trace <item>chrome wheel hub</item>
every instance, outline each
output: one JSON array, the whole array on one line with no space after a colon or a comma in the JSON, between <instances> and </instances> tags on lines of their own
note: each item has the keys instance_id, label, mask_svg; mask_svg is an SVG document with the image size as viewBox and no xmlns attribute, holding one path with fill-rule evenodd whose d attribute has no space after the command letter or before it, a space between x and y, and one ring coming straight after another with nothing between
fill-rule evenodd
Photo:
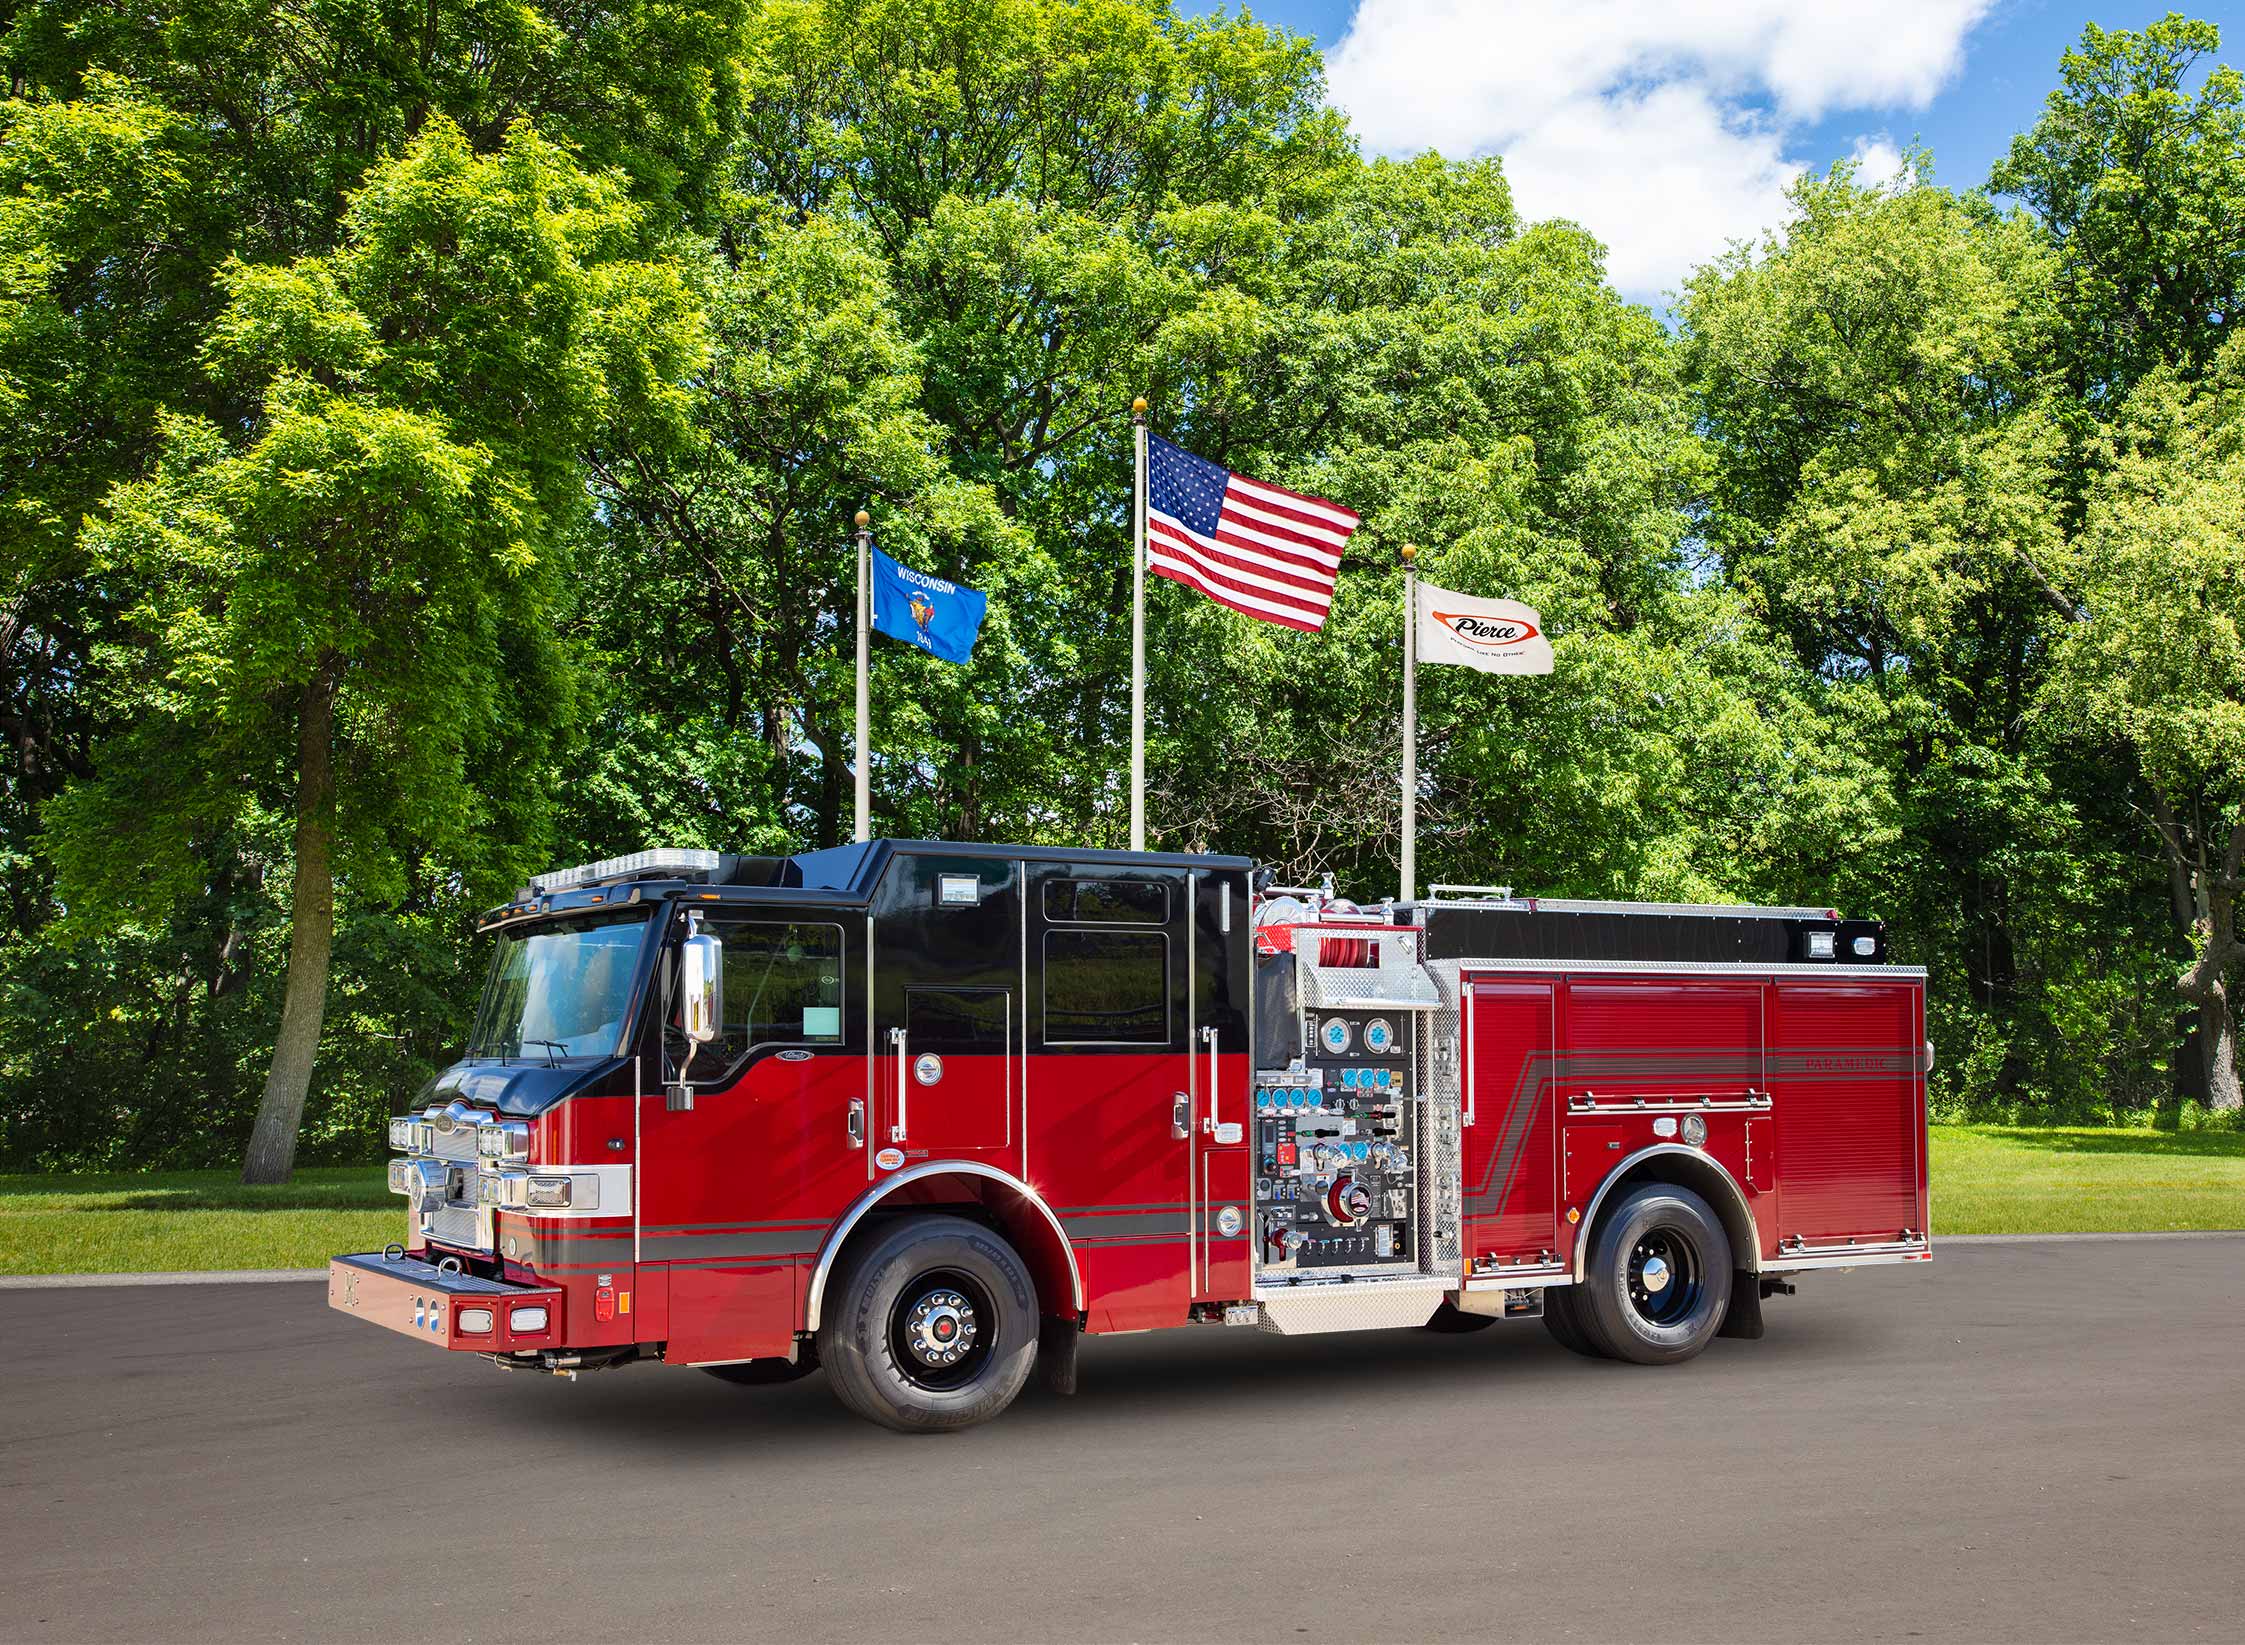
<instances>
[{"instance_id":1,"label":"chrome wheel hub","mask_svg":"<svg viewBox=\"0 0 2245 1645\"><path fill-rule=\"evenodd\" d=\"M973 1307L959 1291L940 1288L923 1295L913 1303L907 1315L906 1343L913 1356L930 1369L954 1366L971 1347L978 1329Z\"/></svg>"},{"instance_id":2,"label":"chrome wheel hub","mask_svg":"<svg viewBox=\"0 0 2245 1645\"><path fill-rule=\"evenodd\" d=\"M1703 1265L1697 1246L1683 1230L1672 1227L1654 1227L1639 1238L1630 1251L1625 1277L1629 1305L1644 1322L1657 1327L1673 1326L1690 1317L1703 1293Z\"/></svg>"}]
</instances>

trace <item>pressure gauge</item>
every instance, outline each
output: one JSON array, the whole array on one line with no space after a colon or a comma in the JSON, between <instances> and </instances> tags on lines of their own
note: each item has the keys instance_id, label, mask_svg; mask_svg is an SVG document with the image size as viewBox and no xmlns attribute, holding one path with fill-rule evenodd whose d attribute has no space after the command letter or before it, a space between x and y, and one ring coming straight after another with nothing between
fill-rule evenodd
<instances>
[{"instance_id":1,"label":"pressure gauge","mask_svg":"<svg viewBox=\"0 0 2245 1645\"><path fill-rule=\"evenodd\" d=\"M1364 1025L1364 1047L1370 1055L1387 1055L1394 1043L1393 1029L1388 1021L1382 1018L1372 1018Z\"/></svg>"},{"instance_id":2,"label":"pressure gauge","mask_svg":"<svg viewBox=\"0 0 2245 1645\"><path fill-rule=\"evenodd\" d=\"M1352 1041L1351 1025L1346 1019L1338 1017L1326 1018L1320 1028L1320 1044L1329 1055L1337 1056L1345 1054L1349 1051Z\"/></svg>"}]
</instances>

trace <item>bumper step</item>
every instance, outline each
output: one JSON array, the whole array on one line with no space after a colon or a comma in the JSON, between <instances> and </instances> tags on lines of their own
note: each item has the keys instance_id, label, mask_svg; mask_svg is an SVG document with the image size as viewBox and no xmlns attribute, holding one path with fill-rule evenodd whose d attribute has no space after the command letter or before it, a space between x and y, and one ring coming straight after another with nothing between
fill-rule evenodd
<instances>
[{"instance_id":1,"label":"bumper step","mask_svg":"<svg viewBox=\"0 0 2245 1645\"><path fill-rule=\"evenodd\" d=\"M565 1341L564 1293L556 1287L515 1284L448 1270L418 1258L379 1252L335 1256L327 1269L329 1307L441 1348L486 1354L557 1348Z\"/></svg>"}]
</instances>

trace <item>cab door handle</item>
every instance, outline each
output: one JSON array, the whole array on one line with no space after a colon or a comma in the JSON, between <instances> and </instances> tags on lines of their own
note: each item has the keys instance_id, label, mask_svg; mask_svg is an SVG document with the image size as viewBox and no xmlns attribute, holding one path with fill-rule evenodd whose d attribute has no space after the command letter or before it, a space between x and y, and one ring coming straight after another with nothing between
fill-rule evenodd
<instances>
[{"instance_id":1,"label":"cab door handle","mask_svg":"<svg viewBox=\"0 0 2245 1645\"><path fill-rule=\"evenodd\" d=\"M893 1143L902 1143L907 1140L908 1128L907 1106L908 1100L908 1083L907 1030L902 1027L892 1027L889 1032L896 1064L896 1098L895 1121L889 1134Z\"/></svg>"},{"instance_id":2,"label":"cab door handle","mask_svg":"<svg viewBox=\"0 0 2245 1645\"><path fill-rule=\"evenodd\" d=\"M1221 1129L1218 1113L1218 1030L1212 1025L1200 1029L1201 1037L1207 1048L1208 1112L1202 1128L1205 1133L1213 1134Z\"/></svg>"},{"instance_id":3,"label":"cab door handle","mask_svg":"<svg viewBox=\"0 0 2245 1645\"><path fill-rule=\"evenodd\" d=\"M1189 1135L1189 1121L1190 1099L1187 1093L1179 1092L1174 1095L1172 1118L1172 1132L1174 1140L1186 1140Z\"/></svg>"},{"instance_id":4,"label":"cab door handle","mask_svg":"<svg viewBox=\"0 0 2245 1645\"><path fill-rule=\"evenodd\" d=\"M862 1099L853 1099L849 1105L847 1124L849 1144L852 1148L864 1147L866 1106Z\"/></svg>"}]
</instances>

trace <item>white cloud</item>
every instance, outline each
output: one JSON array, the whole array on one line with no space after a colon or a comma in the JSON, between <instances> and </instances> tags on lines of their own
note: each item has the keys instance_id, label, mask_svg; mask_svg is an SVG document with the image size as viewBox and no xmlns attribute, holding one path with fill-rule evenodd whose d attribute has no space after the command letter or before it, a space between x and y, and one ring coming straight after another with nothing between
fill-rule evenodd
<instances>
[{"instance_id":1,"label":"white cloud","mask_svg":"<svg viewBox=\"0 0 2245 1645\"><path fill-rule=\"evenodd\" d=\"M1859 136L1854 140L1852 156L1857 165L1856 182L1866 187L1884 187L1899 178L1906 165L1905 157L1888 135L1882 133L1875 136Z\"/></svg>"},{"instance_id":2,"label":"white cloud","mask_svg":"<svg viewBox=\"0 0 2245 1645\"><path fill-rule=\"evenodd\" d=\"M1653 300L1728 242L1777 223L1785 186L1802 167L1785 152L1797 126L1845 108L1922 107L1959 68L1965 38L1995 0L1582 0L1563 7L1548 0L1363 0L1328 64L1330 86L1369 149L1397 154L1433 147L1454 155L1501 154L1523 212L1531 218L1563 216L1585 224L1609 245L1612 278L1630 296ZM1872 159L1900 155L1878 138L1857 144L1869 173Z\"/></svg>"}]
</instances>

